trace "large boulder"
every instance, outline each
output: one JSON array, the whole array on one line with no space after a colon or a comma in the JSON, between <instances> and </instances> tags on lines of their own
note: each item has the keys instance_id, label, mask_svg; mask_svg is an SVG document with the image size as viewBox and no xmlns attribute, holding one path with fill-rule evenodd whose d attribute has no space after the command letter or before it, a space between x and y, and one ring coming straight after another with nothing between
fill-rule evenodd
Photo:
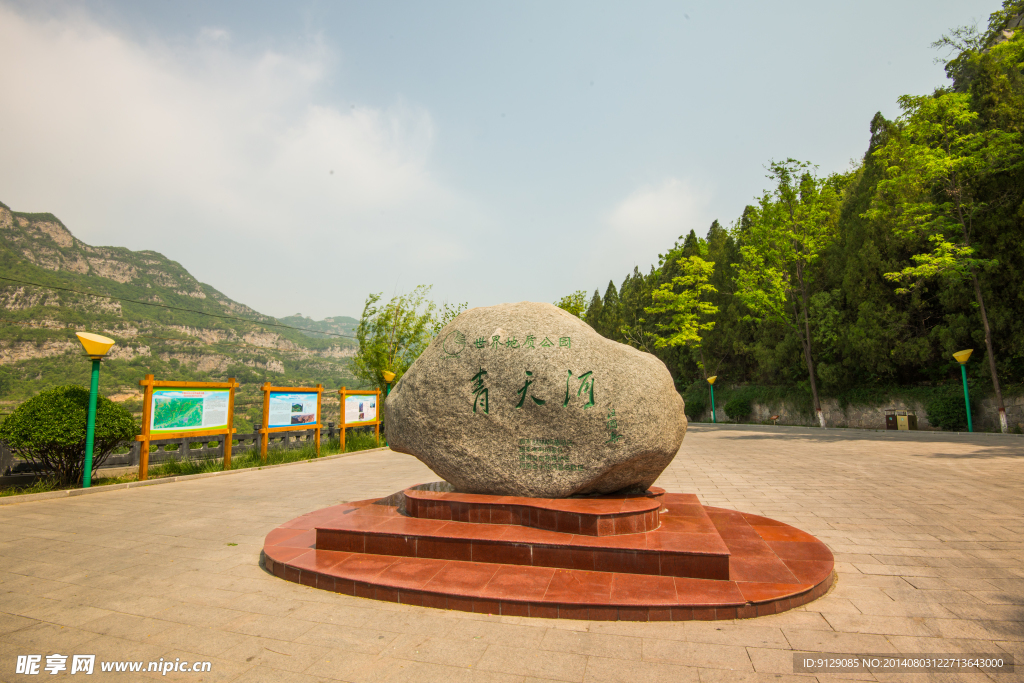
<instances>
[{"instance_id":1,"label":"large boulder","mask_svg":"<svg viewBox=\"0 0 1024 683\"><path fill-rule=\"evenodd\" d=\"M394 387L386 401L387 440L391 449L415 456L460 492L554 498L585 494L646 491L678 452L686 430L684 404L665 365L652 355L602 337L580 319L550 304L526 302L467 310L448 324Z\"/></svg>"}]
</instances>

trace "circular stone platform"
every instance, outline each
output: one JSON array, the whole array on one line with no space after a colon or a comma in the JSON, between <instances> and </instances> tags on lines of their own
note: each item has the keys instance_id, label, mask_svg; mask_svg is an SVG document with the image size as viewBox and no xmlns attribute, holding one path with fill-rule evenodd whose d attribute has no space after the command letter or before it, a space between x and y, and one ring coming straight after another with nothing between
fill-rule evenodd
<instances>
[{"instance_id":1,"label":"circular stone platform","mask_svg":"<svg viewBox=\"0 0 1024 683\"><path fill-rule=\"evenodd\" d=\"M834 582L834 555L821 541L799 529L764 517L701 505L694 494L669 494L658 488L636 495L557 499L458 494L437 483L414 487L388 497L333 506L299 517L273 530L265 539L262 562L276 576L296 583L355 596L422 606L504 615L601 620L706 620L748 618L786 611L822 596Z\"/></svg>"}]
</instances>

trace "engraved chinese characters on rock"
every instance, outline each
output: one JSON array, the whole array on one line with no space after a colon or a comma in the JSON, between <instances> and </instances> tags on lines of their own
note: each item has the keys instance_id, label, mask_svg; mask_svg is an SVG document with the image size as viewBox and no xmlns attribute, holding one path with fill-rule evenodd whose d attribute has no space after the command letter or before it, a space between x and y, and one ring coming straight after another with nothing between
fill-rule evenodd
<instances>
[{"instance_id":1,"label":"engraved chinese characters on rock","mask_svg":"<svg viewBox=\"0 0 1024 683\"><path fill-rule=\"evenodd\" d=\"M507 349L518 350L537 349L537 337L530 332L521 343L516 335L509 335L502 341L502 335L479 336L470 344L470 348L496 350ZM572 349L572 343L571 336L562 336L552 335L557 337L558 341L557 346L547 335L539 343L540 348L545 349L553 348L564 349ZM462 332L456 331L449 334L445 342L445 351L451 355L458 355L454 352L449 350L448 339L457 334L461 337L463 343L458 346L460 352L465 344L465 337Z\"/></svg>"},{"instance_id":2,"label":"engraved chinese characters on rock","mask_svg":"<svg viewBox=\"0 0 1024 683\"><path fill-rule=\"evenodd\" d=\"M530 379L533 373L527 369L526 374L526 378L523 386L517 393L519 396L519 400L515 407L521 410L528 394L530 385L534 383L534 380ZM531 400L537 405L545 405L546 401L538 398L535 396L530 396Z\"/></svg>"},{"instance_id":3,"label":"engraved chinese characters on rock","mask_svg":"<svg viewBox=\"0 0 1024 683\"><path fill-rule=\"evenodd\" d=\"M473 404L473 413L477 412L478 406L482 406L482 411L485 415L489 413L489 391L484 385L484 377L488 374L482 367L477 374L472 378Z\"/></svg>"},{"instance_id":4,"label":"engraved chinese characters on rock","mask_svg":"<svg viewBox=\"0 0 1024 683\"><path fill-rule=\"evenodd\" d=\"M609 439L604 443L609 444L614 444L624 437L622 434L618 433L618 421L616 417L616 411L612 407L606 418L605 426L609 433Z\"/></svg>"},{"instance_id":5,"label":"engraved chinese characters on rock","mask_svg":"<svg viewBox=\"0 0 1024 683\"><path fill-rule=\"evenodd\" d=\"M586 400L582 407L585 409L595 406L594 393L594 379L592 371L588 371L578 376L579 386L576 392L576 398L582 397ZM568 370L568 376L566 382L566 389L563 407L568 407L570 400L570 384L573 378L573 374L572 370Z\"/></svg>"},{"instance_id":6,"label":"engraved chinese characters on rock","mask_svg":"<svg viewBox=\"0 0 1024 683\"><path fill-rule=\"evenodd\" d=\"M569 406L572 399L579 399L582 403L582 408L587 409L596 405L594 388L595 380L593 371L586 371L575 377L572 369L568 369L567 374L564 398L560 405L564 408ZM483 406L482 414L489 414L488 406L489 390L484 385L484 377L488 374L484 368L480 368L478 372L470 379L471 385L470 390L473 396L472 405L472 412L477 413L482 400ZM536 389L530 389L539 380L531 370L525 370L525 377L522 385L514 394L519 397L514 408L520 409L529 404L525 399L529 398L536 406L543 406L548 403L548 399L542 399L535 395ZM576 391L571 391L575 385Z\"/></svg>"},{"instance_id":7,"label":"engraved chinese characters on rock","mask_svg":"<svg viewBox=\"0 0 1024 683\"><path fill-rule=\"evenodd\" d=\"M564 449L573 446L573 441L565 439L536 439L520 438L518 442L520 470L563 471L579 471L583 469L582 464L572 463L568 455L563 454Z\"/></svg>"}]
</instances>

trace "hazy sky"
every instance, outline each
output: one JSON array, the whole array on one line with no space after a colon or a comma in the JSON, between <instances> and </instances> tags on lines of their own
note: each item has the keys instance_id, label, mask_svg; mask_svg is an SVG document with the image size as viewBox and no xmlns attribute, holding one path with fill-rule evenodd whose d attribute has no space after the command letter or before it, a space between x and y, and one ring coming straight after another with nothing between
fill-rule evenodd
<instances>
[{"instance_id":1,"label":"hazy sky","mask_svg":"<svg viewBox=\"0 0 1024 683\"><path fill-rule=\"evenodd\" d=\"M788 157L815 162L823 173L845 170L865 153L870 118L877 111L894 118L900 94L924 94L947 82L930 43L954 26L986 22L999 0L859 0L855 2L298 2L203 2L166 1L0 2L0 200L19 211L53 212L86 243L157 250L236 300L273 315L359 315L368 292L394 293L433 283L433 298L479 306L519 300L553 301L576 289L603 290L638 266L645 272L679 235L694 229L702 236L714 218L728 226L767 185L764 165Z\"/></svg>"}]
</instances>

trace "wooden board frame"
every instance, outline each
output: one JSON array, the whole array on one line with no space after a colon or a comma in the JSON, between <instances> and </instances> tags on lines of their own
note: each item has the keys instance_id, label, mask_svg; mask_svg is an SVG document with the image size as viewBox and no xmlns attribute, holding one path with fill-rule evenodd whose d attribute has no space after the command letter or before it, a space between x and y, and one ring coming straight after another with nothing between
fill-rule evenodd
<instances>
[{"instance_id":1,"label":"wooden board frame","mask_svg":"<svg viewBox=\"0 0 1024 683\"><path fill-rule=\"evenodd\" d=\"M143 481L148 479L148 472L150 441L154 439L199 437L206 436L224 436L224 447L223 470L229 470L231 465L232 435L237 432L233 425L234 395L236 389L240 386L233 377L224 382L157 381L152 374L147 374L139 383L144 389L143 421L141 434L136 436L136 440L141 442L138 480ZM152 405L153 391L155 387L191 389L229 389L229 395L226 427L219 429L209 430L170 432L161 432L157 435L151 435Z\"/></svg>"},{"instance_id":2,"label":"wooden board frame","mask_svg":"<svg viewBox=\"0 0 1024 683\"><path fill-rule=\"evenodd\" d=\"M348 390L343 386L338 392L340 396L340 451L345 453L346 427L363 427L372 425L375 426L375 438L379 441L380 435L381 413L380 390ZM349 424L345 423L345 401L346 397L351 395L375 395L377 398L376 420Z\"/></svg>"},{"instance_id":3,"label":"wooden board frame","mask_svg":"<svg viewBox=\"0 0 1024 683\"><path fill-rule=\"evenodd\" d=\"M282 432L315 429L315 438L316 457L320 456L322 417L322 397L324 389L323 384L318 384L314 387L281 387L273 386L268 382L262 385L263 397L263 412L260 441L261 461L266 463L270 432ZM312 425L305 425L269 427L269 405L271 392L317 393L317 422Z\"/></svg>"}]
</instances>

